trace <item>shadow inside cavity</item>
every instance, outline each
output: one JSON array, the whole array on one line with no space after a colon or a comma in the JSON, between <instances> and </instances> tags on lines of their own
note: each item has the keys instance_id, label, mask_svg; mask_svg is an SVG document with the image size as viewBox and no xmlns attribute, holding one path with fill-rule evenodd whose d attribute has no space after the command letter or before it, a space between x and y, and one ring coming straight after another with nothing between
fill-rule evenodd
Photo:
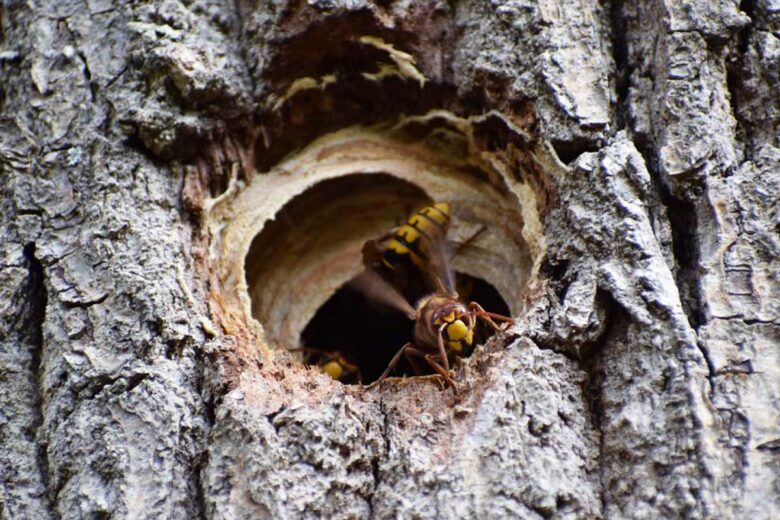
<instances>
[{"instance_id":1,"label":"shadow inside cavity","mask_svg":"<svg viewBox=\"0 0 780 520\"><path fill-rule=\"evenodd\" d=\"M364 383L370 383L379 377L397 351L412 339L414 323L403 315L368 299L361 293L346 285L338 290L318 311L305 328L301 336L301 346L324 351L337 351L348 357L359 367ZM488 311L509 316L509 308L496 289L482 279L459 273L457 277L458 291L463 301L477 301ZM407 361L403 359L392 375L416 375ZM486 327L480 327L478 335L483 342L490 334ZM318 355L309 354L304 357L313 364L318 361ZM422 364L423 374L434 373Z\"/></svg>"}]
</instances>

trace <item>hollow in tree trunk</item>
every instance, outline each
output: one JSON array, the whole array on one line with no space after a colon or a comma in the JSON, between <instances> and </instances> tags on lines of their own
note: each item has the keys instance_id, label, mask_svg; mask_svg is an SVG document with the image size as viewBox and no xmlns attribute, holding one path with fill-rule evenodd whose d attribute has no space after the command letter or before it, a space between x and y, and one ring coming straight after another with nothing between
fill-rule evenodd
<instances>
[{"instance_id":1,"label":"hollow in tree trunk","mask_svg":"<svg viewBox=\"0 0 780 520\"><path fill-rule=\"evenodd\" d=\"M0 11L0 518L777 518L780 514L780 45L780 12L769 0L676 2L276 1L164 0L116 5L111 2L4 2ZM453 386L401 364L400 374L371 389L330 379L298 346L345 350L374 377L410 336L409 325L339 292L361 271L361 247L403 223L411 213L438 200L453 207L449 236L459 253L451 260L465 300L498 302L515 320L452 365Z\"/></svg>"}]
</instances>

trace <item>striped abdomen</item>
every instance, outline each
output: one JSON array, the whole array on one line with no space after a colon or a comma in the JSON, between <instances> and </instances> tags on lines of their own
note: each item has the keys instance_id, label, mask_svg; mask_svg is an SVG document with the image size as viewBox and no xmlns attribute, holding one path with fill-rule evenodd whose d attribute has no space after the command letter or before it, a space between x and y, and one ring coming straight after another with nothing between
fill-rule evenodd
<instances>
[{"instance_id":1,"label":"striped abdomen","mask_svg":"<svg viewBox=\"0 0 780 520\"><path fill-rule=\"evenodd\" d=\"M424 208L412 215L404 225L399 228L387 246L382 257L382 262L387 268L394 270L400 265L410 262L418 268L424 268L430 257L431 242L435 240L442 240L446 235L450 220L450 208L448 203L437 203Z\"/></svg>"}]
</instances>

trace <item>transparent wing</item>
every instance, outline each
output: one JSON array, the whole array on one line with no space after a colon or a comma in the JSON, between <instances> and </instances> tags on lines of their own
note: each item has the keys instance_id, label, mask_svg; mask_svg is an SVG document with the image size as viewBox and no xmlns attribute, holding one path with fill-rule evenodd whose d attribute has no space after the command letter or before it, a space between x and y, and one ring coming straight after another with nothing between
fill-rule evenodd
<instances>
[{"instance_id":1,"label":"transparent wing","mask_svg":"<svg viewBox=\"0 0 780 520\"><path fill-rule=\"evenodd\" d=\"M447 241L445 236L435 237L430 240L430 249L429 258L430 273L427 275L432 278L432 286L438 291L443 290L452 295L456 294L455 289L455 279L454 272L452 268L452 260L463 251L472 245L475 240L487 229L483 223L471 236L461 243L456 243Z\"/></svg>"},{"instance_id":2,"label":"transparent wing","mask_svg":"<svg viewBox=\"0 0 780 520\"><path fill-rule=\"evenodd\" d=\"M451 265L451 259L455 254L443 234L431 237L426 236L428 261L425 269L423 269L425 276L429 278L429 282L434 290L440 293L455 294L455 283L454 274Z\"/></svg>"},{"instance_id":3,"label":"transparent wing","mask_svg":"<svg viewBox=\"0 0 780 520\"><path fill-rule=\"evenodd\" d=\"M367 269L350 282L348 286L362 293L369 299L383 304L404 314L412 320L416 319L416 311L396 289L373 271Z\"/></svg>"}]
</instances>

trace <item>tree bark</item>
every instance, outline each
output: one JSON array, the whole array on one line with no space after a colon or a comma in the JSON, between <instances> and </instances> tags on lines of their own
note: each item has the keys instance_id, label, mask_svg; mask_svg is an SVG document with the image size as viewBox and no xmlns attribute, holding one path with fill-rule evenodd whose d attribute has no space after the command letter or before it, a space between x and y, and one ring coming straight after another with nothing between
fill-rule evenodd
<instances>
[{"instance_id":1,"label":"tree bark","mask_svg":"<svg viewBox=\"0 0 780 520\"><path fill-rule=\"evenodd\" d=\"M780 8L773 0L483 2L166 0L117 6L110 2L5 2L0 13L0 518L463 518L777 518L780 514L780 81ZM422 376L368 390L331 381L276 349L272 325L247 315L248 301L270 286L245 284L244 263L253 234L231 239L258 224L241 211L304 187L306 151L356 135L340 157L366 159L366 144L393 138L407 147L415 124L443 130L419 139L434 150L433 135L455 136L464 143L463 167L407 173L398 152L383 147L383 170L407 180L474 177L473 185L500 184L521 209L488 220L524 244L517 292L513 324L457 367L455 391Z\"/></svg>"}]
</instances>

